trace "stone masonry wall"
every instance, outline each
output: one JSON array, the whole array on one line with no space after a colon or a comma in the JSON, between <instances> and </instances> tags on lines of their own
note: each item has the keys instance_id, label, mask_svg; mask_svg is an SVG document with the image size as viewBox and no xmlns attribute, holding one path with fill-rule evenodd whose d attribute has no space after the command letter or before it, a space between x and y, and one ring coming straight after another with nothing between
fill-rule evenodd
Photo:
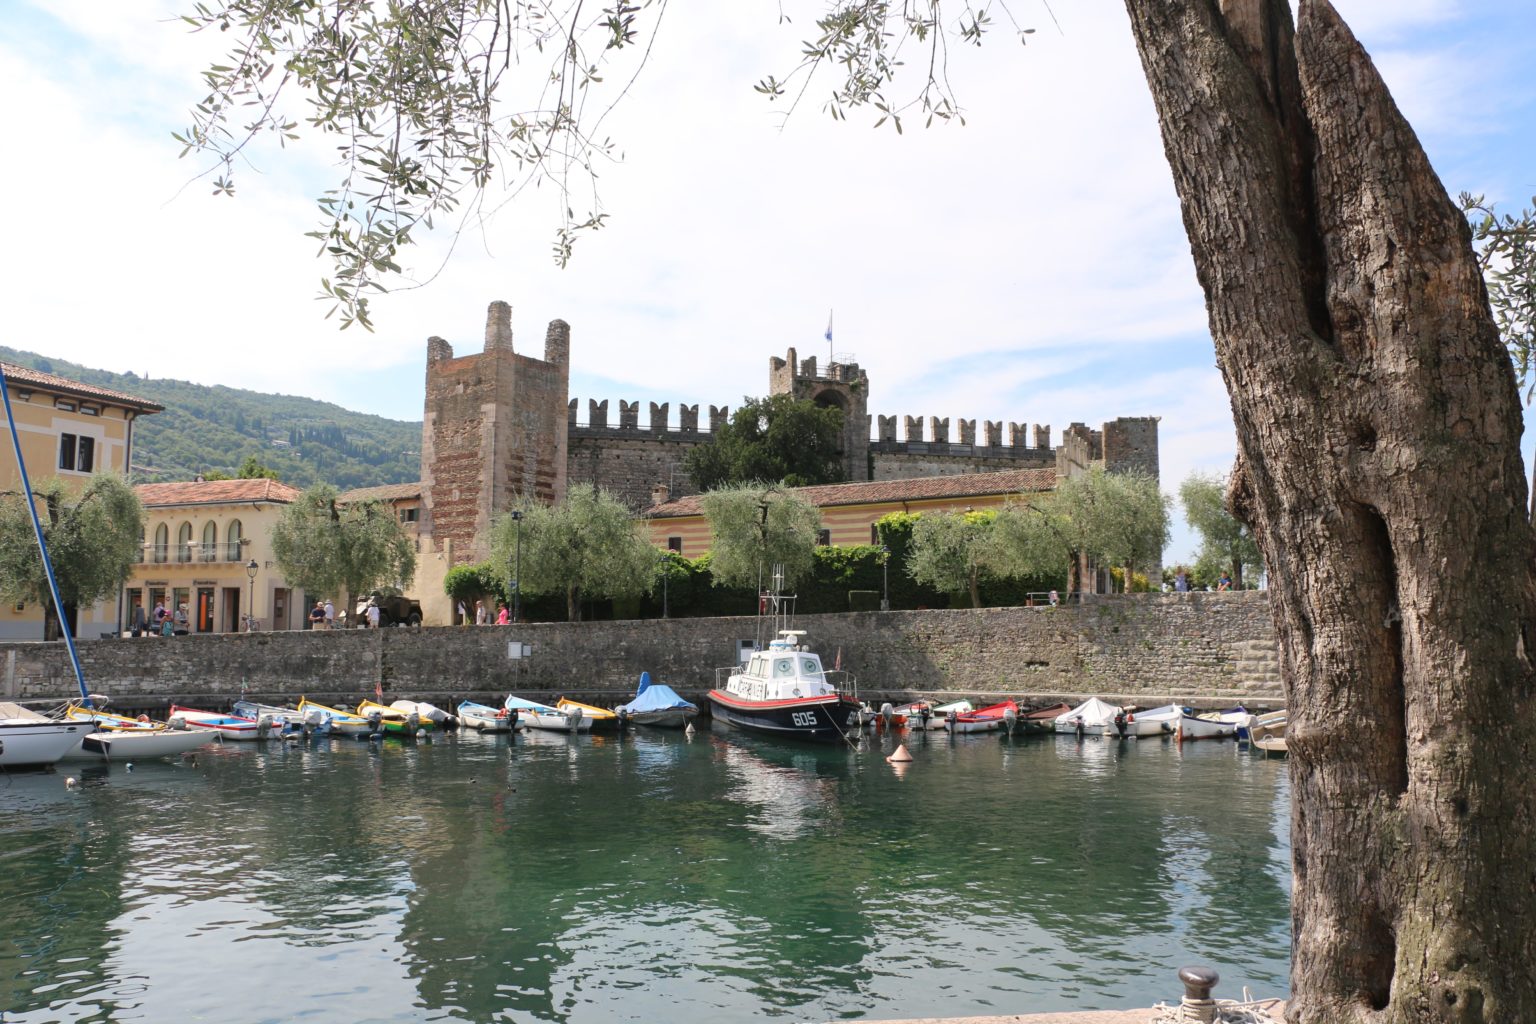
<instances>
[{"instance_id":1,"label":"stone masonry wall","mask_svg":"<svg viewBox=\"0 0 1536 1024\"><path fill-rule=\"evenodd\" d=\"M667 485L672 498L695 493L683 463L688 451L710 439L708 434L679 435L675 433L657 436L639 432L624 436L612 431L594 431L578 428L571 431L568 444L567 479L570 484L585 483L603 488L617 495L632 508L639 510L652 505L652 488L659 484Z\"/></svg>"},{"instance_id":2,"label":"stone masonry wall","mask_svg":"<svg viewBox=\"0 0 1536 1024\"><path fill-rule=\"evenodd\" d=\"M758 622L750 616L567 624L238 634L159 639L82 641L79 648L91 691L111 695L117 707L154 707L188 697L221 707L241 694L357 701L381 682L389 699L408 694L428 699L477 694L569 695L609 705L632 693L641 670L697 699L716 682L715 668L731 664L738 640L753 639ZM873 701L919 695L994 695L1073 700L1092 695L1150 706L1174 700L1204 705L1280 706L1283 699L1274 653L1267 593L1111 596L1080 606L837 614L801 617L795 622L829 668L838 660L858 677L861 695ZM60 644L0 644L0 699L60 699L76 692L65 649ZM510 640L532 645L530 659L508 658Z\"/></svg>"}]
</instances>

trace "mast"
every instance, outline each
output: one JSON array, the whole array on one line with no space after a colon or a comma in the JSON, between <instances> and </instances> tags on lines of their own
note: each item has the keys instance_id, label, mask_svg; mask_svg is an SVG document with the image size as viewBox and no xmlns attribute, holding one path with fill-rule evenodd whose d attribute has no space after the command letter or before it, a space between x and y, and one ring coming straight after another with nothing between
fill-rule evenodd
<instances>
[{"instance_id":1,"label":"mast","mask_svg":"<svg viewBox=\"0 0 1536 1024\"><path fill-rule=\"evenodd\" d=\"M48 580L49 588L84 706L93 706L84 678L75 643L59 592L57 582L38 514L23 455L9 395L8 383L3 364L0 362L0 389L13 447L20 474L23 494L34 528L34 532Z\"/></svg>"}]
</instances>

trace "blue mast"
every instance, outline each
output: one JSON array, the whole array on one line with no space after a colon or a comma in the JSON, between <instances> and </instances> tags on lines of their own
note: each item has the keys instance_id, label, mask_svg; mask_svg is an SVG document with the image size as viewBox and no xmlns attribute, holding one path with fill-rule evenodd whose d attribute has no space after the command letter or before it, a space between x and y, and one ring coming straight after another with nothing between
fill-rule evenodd
<instances>
[{"instance_id":1,"label":"blue mast","mask_svg":"<svg viewBox=\"0 0 1536 1024\"><path fill-rule=\"evenodd\" d=\"M23 496L30 514L56 612L58 616L84 706L89 707L93 706L84 678L78 654L61 599L53 567L48 552L45 538L37 512L9 396L8 383L2 363L0 363L0 393L3 397L5 411L13 447L20 472Z\"/></svg>"}]
</instances>

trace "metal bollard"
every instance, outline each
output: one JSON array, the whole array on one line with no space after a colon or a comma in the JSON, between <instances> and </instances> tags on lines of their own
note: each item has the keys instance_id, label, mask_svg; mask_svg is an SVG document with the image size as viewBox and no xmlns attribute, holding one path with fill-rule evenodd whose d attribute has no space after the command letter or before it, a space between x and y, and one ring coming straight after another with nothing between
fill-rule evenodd
<instances>
[{"instance_id":1,"label":"metal bollard","mask_svg":"<svg viewBox=\"0 0 1536 1024\"><path fill-rule=\"evenodd\" d=\"M1201 1024L1213 1024L1217 1016L1216 1003L1211 993L1219 978L1217 971L1210 967L1187 966L1178 970L1178 977L1185 989L1181 1004L1183 1021Z\"/></svg>"}]
</instances>

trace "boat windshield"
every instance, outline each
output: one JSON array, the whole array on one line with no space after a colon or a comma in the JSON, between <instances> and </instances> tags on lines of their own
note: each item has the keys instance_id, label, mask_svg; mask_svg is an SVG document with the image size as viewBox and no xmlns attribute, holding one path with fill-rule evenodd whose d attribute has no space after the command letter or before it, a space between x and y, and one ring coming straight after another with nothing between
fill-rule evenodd
<instances>
[{"instance_id":1,"label":"boat windshield","mask_svg":"<svg viewBox=\"0 0 1536 1024\"><path fill-rule=\"evenodd\" d=\"M813 657L802 656L800 660L800 669L802 677L815 678L822 676L822 668L817 658Z\"/></svg>"}]
</instances>

